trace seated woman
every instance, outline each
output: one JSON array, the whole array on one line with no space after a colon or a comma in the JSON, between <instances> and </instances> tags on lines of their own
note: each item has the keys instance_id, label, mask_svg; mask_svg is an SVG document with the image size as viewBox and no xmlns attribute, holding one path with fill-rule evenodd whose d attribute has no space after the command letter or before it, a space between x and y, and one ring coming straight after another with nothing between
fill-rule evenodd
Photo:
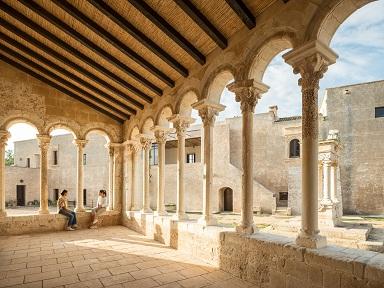
<instances>
[{"instance_id":1,"label":"seated woman","mask_svg":"<svg viewBox=\"0 0 384 288\"><path fill-rule=\"evenodd\" d=\"M107 204L107 200L106 195L107 197L107 192L104 190L100 190L99 193L96 207L92 209L91 216L91 226L88 228L96 228L96 224L98 221L97 216L99 216L106 211Z\"/></svg>"},{"instance_id":2,"label":"seated woman","mask_svg":"<svg viewBox=\"0 0 384 288\"><path fill-rule=\"evenodd\" d=\"M68 209L68 205L67 196L68 192L67 190L63 190L57 202L58 213L63 215L67 217L68 219L68 223L66 229L67 231L71 231L75 230L76 227L77 229L77 224L76 213Z\"/></svg>"}]
</instances>

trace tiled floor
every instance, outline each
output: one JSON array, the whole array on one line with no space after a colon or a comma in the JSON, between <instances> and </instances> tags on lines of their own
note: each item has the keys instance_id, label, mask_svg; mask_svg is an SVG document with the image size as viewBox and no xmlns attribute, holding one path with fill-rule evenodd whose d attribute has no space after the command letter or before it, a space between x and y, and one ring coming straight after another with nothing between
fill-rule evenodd
<instances>
[{"instance_id":1,"label":"tiled floor","mask_svg":"<svg viewBox=\"0 0 384 288\"><path fill-rule=\"evenodd\" d=\"M0 287L99 287L163 287L172 288L183 287L187 288L194 287L221 287L226 288L251 287L251 284L236 278L205 263L178 252L121 226L115 226L91 230L85 230L16 236L0 236Z\"/></svg>"}]
</instances>

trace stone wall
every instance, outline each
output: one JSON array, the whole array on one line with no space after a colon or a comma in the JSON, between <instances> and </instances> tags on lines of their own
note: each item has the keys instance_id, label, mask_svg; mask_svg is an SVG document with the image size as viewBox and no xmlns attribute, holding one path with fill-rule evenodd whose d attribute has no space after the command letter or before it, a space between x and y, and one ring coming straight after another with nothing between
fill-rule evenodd
<instances>
[{"instance_id":1,"label":"stone wall","mask_svg":"<svg viewBox=\"0 0 384 288\"><path fill-rule=\"evenodd\" d=\"M340 140L342 147L340 154L340 176L343 199L343 205L344 213L361 213L382 214L384 211L384 179L383 175L384 165L384 118L375 118L375 107L380 107L384 106L384 81L376 81L378 82L367 83L328 89L326 102L327 110L327 120L329 127L340 131Z\"/></svg>"}]
</instances>

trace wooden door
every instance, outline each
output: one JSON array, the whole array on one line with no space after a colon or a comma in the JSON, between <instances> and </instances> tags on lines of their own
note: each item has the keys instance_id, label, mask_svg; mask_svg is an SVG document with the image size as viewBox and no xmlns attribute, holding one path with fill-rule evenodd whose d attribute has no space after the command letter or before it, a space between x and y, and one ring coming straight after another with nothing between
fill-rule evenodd
<instances>
[{"instance_id":1,"label":"wooden door","mask_svg":"<svg viewBox=\"0 0 384 288\"><path fill-rule=\"evenodd\" d=\"M233 211L233 193L232 189L228 188L227 187L224 191L224 211Z\"/></svg>"},{"instance_id":2,"label":"wooden door","mask_svg":"<svg viewBox=\"0 0 384 288\"><path fill-rule=\"evenodd\" d=\"M17 206L25 206L25 185L17 185Z\"/></svg>"}]
</instances>

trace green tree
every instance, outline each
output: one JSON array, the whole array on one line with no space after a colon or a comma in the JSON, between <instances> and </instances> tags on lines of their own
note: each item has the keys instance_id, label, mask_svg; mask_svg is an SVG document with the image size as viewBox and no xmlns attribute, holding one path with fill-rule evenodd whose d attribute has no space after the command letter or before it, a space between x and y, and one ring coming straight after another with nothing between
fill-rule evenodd
<instances>
[{"instance_id":1,"label":"green tree","mask_svg":"<svg viewBox=\"0 0 384 288\"><path fill-rule=\"evenodd\" d=\"M6 166L10 166L14 164L14 154L12 150L6 150L5 155L5 164Z\"/></svg>"}]
</instances>

